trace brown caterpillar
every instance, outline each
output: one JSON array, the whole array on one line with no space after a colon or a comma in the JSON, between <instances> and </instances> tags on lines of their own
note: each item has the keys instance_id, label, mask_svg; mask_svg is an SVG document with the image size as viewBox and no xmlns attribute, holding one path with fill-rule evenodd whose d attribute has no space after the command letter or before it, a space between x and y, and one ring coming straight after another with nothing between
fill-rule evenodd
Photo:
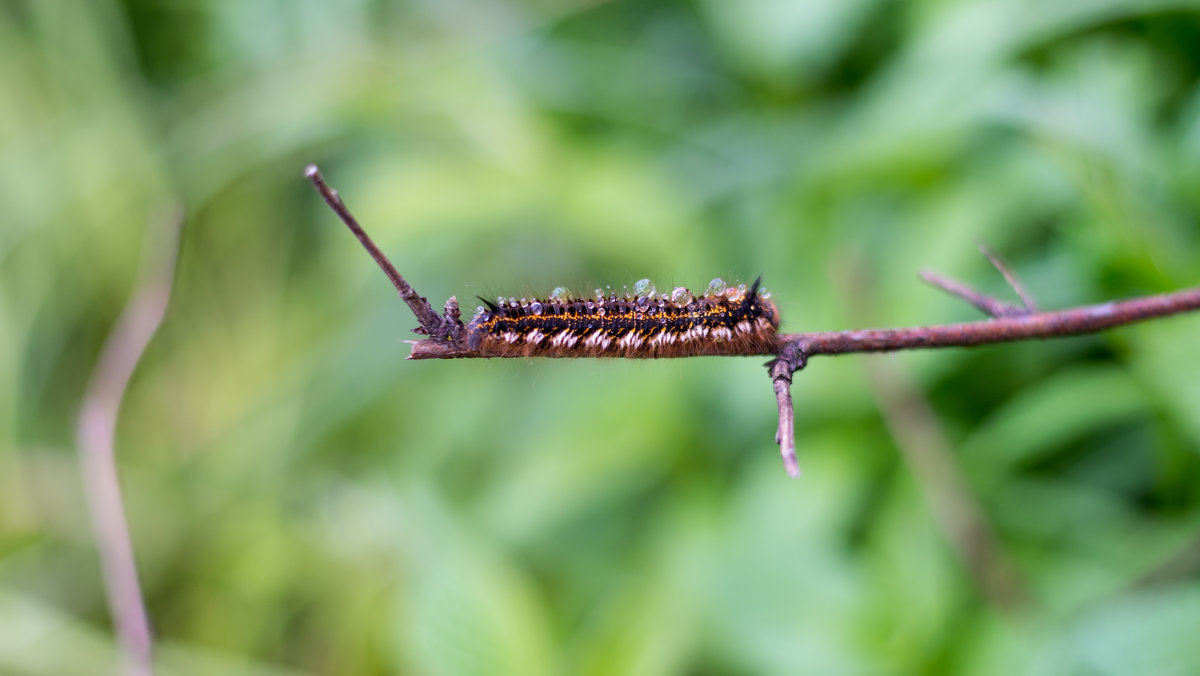
<instances>
[{"instance_id":1,"label":"brown caterpillar","mask_svg":"<svg viewBox=\"0 0 1200 676\"><path fill-rule=\"evenodd\" d=\"M708 355L766 354L776 352L776 334L779 323L778 310L760 286L761 276L748 289L743 285L726 288L722 279L713 279L706 294L696 299L684 286L659 295L648 279L637 282L633 294L624 293L622 298L597 288L595 299L572 298L565 288L556 289L548 300L501 298L494 304L481 298L487 307L481 306L467 328L468 347L485 356L505 357L614 358L669 358Z\"/></svg>"}]
</instances>

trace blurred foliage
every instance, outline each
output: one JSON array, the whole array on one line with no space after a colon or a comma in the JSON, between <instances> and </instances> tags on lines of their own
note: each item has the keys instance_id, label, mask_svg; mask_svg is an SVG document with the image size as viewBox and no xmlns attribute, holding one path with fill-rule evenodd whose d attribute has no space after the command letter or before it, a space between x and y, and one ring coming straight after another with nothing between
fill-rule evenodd
<instances>
[{"instance_id":1,"label":"blurred foliage","mask_svg":"<svg viewBox=\"0 0 1200 676\"><path fill-rule=\"evenodd\" d=\"M1007 257L1046 308L1194 286L1200 266L1200 15L1191 1L801 0L620 2L311 0L8 0L0 5L0 673L99 674L117 660L73 449L73 420L97 353L131 291L146 238L176 213L185 214L180 266L167 319L132 380L118 430L119 467L164 674L423 673L1187 674L1200 672L1200 317L1172 318L1089 338L889 357L820 358L795 379L803 479L787 480L772 442L776 411L761 360L702 359L657 363L403 361L413 319L377 270L300 176L315 160L411 282L432 300L630 283L646 275L665 285L765 276L790 331L969 320L972 308L916 283L916 270L928 266L1001 295L1008 291L974 248L982 240ZM890 358L927 396L961 467L1027 588L1024 602L1004 611L980 595L928 509L930 486L916 482L888 430L863 367Z\"/></svg>"}]
</instances>

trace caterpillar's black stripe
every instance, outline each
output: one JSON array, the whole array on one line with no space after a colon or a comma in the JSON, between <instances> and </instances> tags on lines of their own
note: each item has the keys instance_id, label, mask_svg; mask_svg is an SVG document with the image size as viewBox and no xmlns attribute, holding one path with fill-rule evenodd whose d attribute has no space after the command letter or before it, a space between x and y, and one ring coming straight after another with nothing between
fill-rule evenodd
<instances>
[{"instance_id":1,"label":"caterpillar's black stripe","mask_svg":"<svg viewBox=\"0 0 1200 676\"><path fill-rule=\"evenodd\" d=\"M562 293L549 300L501 299L495 304L480 298L484 303L468 326L468 347L489 356L602 357L656 358L772 352L779 321L777 309L760 291L760 277L747 290L745 286L726 289L715 279L709 294L695 299L687 289L677 288L669 295L654 296L652 286L646 295L620 297L600 295L594 300L567 297Z\"/></svg>"}]
</instances>

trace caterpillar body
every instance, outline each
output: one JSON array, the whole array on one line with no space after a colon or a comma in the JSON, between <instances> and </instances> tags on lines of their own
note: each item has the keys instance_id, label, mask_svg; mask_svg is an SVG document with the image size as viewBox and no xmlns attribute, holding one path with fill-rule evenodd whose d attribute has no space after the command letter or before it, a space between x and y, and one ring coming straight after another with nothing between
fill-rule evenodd
<instances>
[{"instance_id":1,"label":"caterpillar body","mask_svg":"<svg viewBox=\"0 0 1200 676\"><path fill-rule=\"evenodd\" d=\"M467 327L468 347L484 356L503 357L614 358L669 358L699 356L766 354L776 352L776 334L779 323L778 310L760 286L761 276L747 289L745 285L726 287L720 279L714 279L704 295L696 297L685 287L677 287L669 294L657 294L648 279L637 282L633 294L616 295L597 288L595 299L573 298L564 288L556 289L548 299L500 299L495 303L486 300Z\"/></svg>"}]
</instances>

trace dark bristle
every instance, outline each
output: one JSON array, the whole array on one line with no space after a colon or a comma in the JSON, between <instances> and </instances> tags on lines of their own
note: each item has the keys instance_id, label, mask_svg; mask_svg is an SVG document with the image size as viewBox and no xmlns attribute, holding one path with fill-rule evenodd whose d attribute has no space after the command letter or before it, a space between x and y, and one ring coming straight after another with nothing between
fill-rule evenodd
<instances>
[{"instance_id":1,"label":"dark bristle","mask_svg":"<svg viewBox=\"0 0 1200 676\"><path fill-rule=\"evenodd\" d=\"M498 307L490 301L482 297L478 296L476 297L494 314L498 312Z\"/></svg>"},{"instance_id":2,"label":"dark bristle","mask_svg":"<svg viewBox=\"0 0 1200 676\"><path fill-rule=\"evenodd\" d=\"M743 310L748 312L752 309L757 298L757 294L761 284L761 274L755 280L746 293L741 303Z\"/></svg>"}]
</instances>

